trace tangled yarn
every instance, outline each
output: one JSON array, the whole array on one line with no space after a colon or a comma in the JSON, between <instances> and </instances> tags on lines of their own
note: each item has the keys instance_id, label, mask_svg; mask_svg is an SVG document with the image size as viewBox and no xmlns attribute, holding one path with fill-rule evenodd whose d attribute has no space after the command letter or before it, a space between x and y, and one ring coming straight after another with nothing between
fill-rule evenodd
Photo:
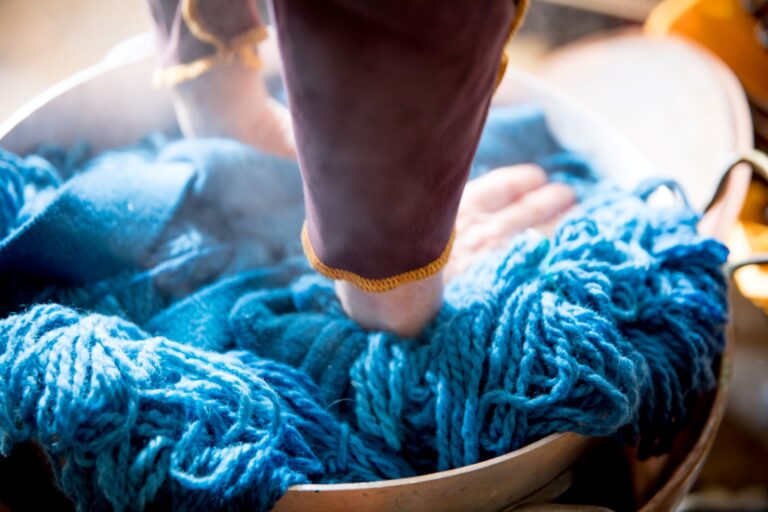
<instances>
[{"instance_id":1,"label":"tangled yarn","mask_svg":"<svg viewBox=\"0 0 768 512\"><path fill-rule=\"evenodd\" d=\"M409 474L410 468L396 458L382 458L377 443L359 438L318 404L318 389L300 372L246 353L221 356L148 335L120 318L81 314L59 305L38 305L22 316L2 321L2 402L4 445L32 438L63 460L57 469L63 486L90 509L141 509L163 491L176 509L254 506L266 510L290 485L309 482L311 478L332 478L342 472L356 480L373 480Z\"/></svg>"},{"instance_id":2,"label":"tangled yarn","mask_svg":"<svg viewBox=\"0 0 768 512\"><path fill-rule=\"evenodd\" d=\"M348 383L354 388L354 418L360 431L384 440L391 449L400 452L418 447L406 460L422 460L424 445L435 451L426 468L449 469L508 452L554 432L576 432L591 436L619 435L626 442L639 445L642 456L666 451L686 418L690 394L715 387L713 364L722 349L723 327L727 319L725 287L720 267L728 254L722 244L695 234L697 217L685 207L661 211L647 206L643 198L652 186L633 195L607 191L561 225L552 240L530 233L518 237L509 248L448 285L444 310L419 340L403 340L381 333L364 333L342 315L329 282L316 276L307 277L286 290L268 290L244 296L229 317L236 345L258 355L303 368L329 394L328 399L344 396ZM350 352L361 354L351 362Z\"/></svg>"},{"instance_id":3,"label":"tangled yarn","mask_svg":"<svg viewBox=\"0 0 768 512\"><path fill-rule=\"evenodd\" d=\"M40 207L40 203L44 202L54 189L60 185L60 181L53 167L44 159L33 155L24 159L8 154L0 161L0 237L5 237L15 228L29 218L32 212Z\"/></svg>"},{"instance_id":4,"label":"tangled yarn","mask_svg":"<svg viewBox=\"0 0 768 512\"><path fill-rule=\"evenodd\" d=\"M0 320L0 448L5 454L17 443L34 440L50 458L60 486L82 510L141 510L150 504L169 509L269 509L292 484L350 482L394 478L462 466L512 451L551 433L571 431L591 436L611 436L638 447L645 456L665 451L688 419L691 400L716 386L715 367L722 348L727 317L726 286L721 267L728 253L723 245L696 233L697 216L685 203L653 208L645 200L661 184L649 183L630 194L602 184L548 238L526 231L447 286L444 309L416 340L363 330L344 316L330 282L309 270L284 243L270 243L256 260L244 259L243 239L252 244L255 228L233 222L252 201L250 193L278 174L251 170L284 165L231 142L174 143L134 158L125 194L95 191L100 176L113 180L112 170L95 165L67 182L60 194L41 203L27 223L17 220L25 205L12 175L0 194L6 239L0 247L0 280L17 283L27 293L5 297L3 307L18 311ZM36 231L56 233L56 242L71 246L81 235L97 246L99 258L79 274L65 261L34 255L47 265L45 283L33 276L29 242L44 239ZM216 188L218 168L243 169L242 205L228 204L215 222L202 222L193 215ZM137 236L131 253L112 254L111 232L97 224L105 217L110 226L146 211L123 236ZM174 171L151 196L152 208L123 209L125 196L141 206L142 190L150 188L162 163ZM99 229L55 231L64 193L68 218ZM28 163L3 153L0 172L20 173ZM207 224L230 226L217 232ZM230 164L211 164L222 157Z\"/></svg>"}]
</instances>

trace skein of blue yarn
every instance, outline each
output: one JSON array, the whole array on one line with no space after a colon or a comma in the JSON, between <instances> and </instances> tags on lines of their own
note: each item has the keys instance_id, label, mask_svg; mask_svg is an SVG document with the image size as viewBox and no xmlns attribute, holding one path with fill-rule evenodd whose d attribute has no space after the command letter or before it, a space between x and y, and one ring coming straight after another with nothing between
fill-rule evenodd
<instances>
[{"instance_id":1,"label":"skein of blue yarn","mask_svg":"<svg viewBox=\"0 0 768 512\"><path fill-rule=\"evenodd\" d=\"M38 305L21 315L0 321L0 449L5 454L14 443L35 439L51 457L60 483L82 510L142 510L149 502L164 503L175 510L206 509L240 510L244 506L266 511L291 485L326 479L374 480L412 474L412 470L373 439L362 439L320 406L318 388L303 374L285 366L242 353L216 354L148 335L136 327L115 317L83 315L59 305Z\"/></svg>"},{"instance_id":2,"label":"skein of blue yarn","mask_svg":"<svg viewBox=\"0 0 768 512\"><path fill-rule=\"evenodd\" d=\"M419 340L403 340L381 333L365 333L344 317L335 300L331 283L319 277L306 277L287 290L265 291L243 297L230 318L237 344L262 356L300 367L319 380L328 376L312 369L318 353L339 376L348 368L350 380L325 381L337 396L350 381L354 389L354 414L359 430L384 440L392 450L407 450L417 445L419 453L405 455L433 469L448 469L506 453L551 433L570 431L592 436L616 435L626 442L639 445L641 456L664 452L686 421L689 401L697 393L715 387L715 363L723 345L727 316L726 287L720 267L728 253L720 243L696 234L697 216L684 206L656 211L642 200L654 183L630 196L608 188L562 224L551 241L530 232L517 238L513 245L449 285L443 312ZM364 349L352 364L339 340Z\"/></svg>"},{"instance_id":3,"label":"skein of blue yarn","mask_svg":"<svg viewBox=\"0 0 768 512\"><path fill-rule=\"evenodd\" d=\"M270 508L291 484L379 480L449 469L503 454L555 432L573 431L592 436L610 436L639 448L642 456L664 452L687 422L690 403L713 387L727 319L726 286L721 268L727 249L696 232L698 216L685 204L654 208L645 199L664 182L648 182L632 194L582 179L583 201L549 239L528 231L448 285L444 309L420 337L411 340L363 330L344 316L330 281L313 273L281 238L254 257L253 238L266 240L298 222L260 226L248 219L273 219L251 198L277 180L285 186L291 212L301 207L296 164L263 156L231 141L155 143L126 155L106 155L83 171L67 158L59 176L74 176L54 194L59 178L43 161L0 153L0 227L7 235L0 244L1 309L17 313L0 320L0 447L5 454L17 443L33 441L50 457L60 486L82 510L140 510L150 505L167 510ZM478 168L508 164L509 142L522 137L500 130L493 150L478 156ZM549 141L554 153L545 167L573 179L572 169L590 170ZM222 185L236 175L239 192L225 208L218 208ZM200 222L201 206L218 217Z\"/></svg>"},{"instance_id":4,"label":"skein of blue yarn","mask_svg":"<svg viewBox=\"0 0 768 512\"><path fill-rule=\"evenodd\" d=\"M509 451L554 432L572 431L594 436L614 435L650 454L665 448L686 421L686 399L715 386L714 365L722 346L726 317L725 284L720 267L727 254L722 244L696 234L697 216L685 207L653 209L639 196L608 191L565 221L550 240L529 232L449 286L445 307L419 340L406 340L375 332L365 332L343 316L328 280L310 274L287 286L243 295L228 317L233 342L239 351L220 354L154 336L117 317L81 314L60 305L41 305L0 322L0 426L5 451L16 442L35 440L57 463L61 486L84 509L138 510L157 501L175 509L208 507L269 509L290 485L306 482L365 481L462 466ZM350 411L333 413L330 400L345 396L353 399Z\"/></svg>"}]
</instances>

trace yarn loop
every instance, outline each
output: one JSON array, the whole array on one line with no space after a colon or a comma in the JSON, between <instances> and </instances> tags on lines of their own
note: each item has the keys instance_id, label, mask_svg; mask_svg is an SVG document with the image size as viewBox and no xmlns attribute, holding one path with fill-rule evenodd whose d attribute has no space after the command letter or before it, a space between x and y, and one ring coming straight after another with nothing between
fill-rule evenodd
<instances>
[{"instance_id":1,"label":"yarn loop","mask_svg":"<svg viewBox=\"0 0 768 512\"><path fill-rule=\"evenodd\" d=\"M312 272L283 238L301 225L301 191L296 172L289 187L279 180L296 167L228 141L183 141L164 145L154 141L152 148L105 155L61 186L55 173L41 163L0 152L0 279L8 292L0 301L3 310L15 312L0 320L0 450L7 455L16 444L32 440L50 457L59 485L81 510L204 509L269 509L292 485L391 479L458 467L502 455L558 431L611 437L638 447L642 457L666 451L689 418L693 400L714 388L727 318L726 285L722 270L728 252L723 245L696 232L698 217L684 201L659 207L645 201L663 182L648 182L633 193L582 181L589 194L548 239L533 231L524 232L447 285L443 310L416 340L364 330L344 315L331 282ZM263 214L251 197L272 183L283 183L283 201L297 200L285 227L242 222L243 212L256 219ZM223 183L239 179L232 203L218 209ZM549 159L558 170L585 167L565 153ZM108 189L117 180L126 190Z\"/></svg>"}]
</instances>

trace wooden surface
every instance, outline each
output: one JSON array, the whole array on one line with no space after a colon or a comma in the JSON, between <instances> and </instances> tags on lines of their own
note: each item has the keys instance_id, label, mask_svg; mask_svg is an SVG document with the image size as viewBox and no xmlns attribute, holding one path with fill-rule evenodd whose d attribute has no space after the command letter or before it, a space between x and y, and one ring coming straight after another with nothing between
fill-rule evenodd
<instances>
[{"instance_id":1,"label":"wooden surface","mask_svg":"<svg viewBox=\"0 0 768 512\"><path fill-rule=\"evenodd\" d=\"M294 486L278 503L275 512L295 512L311 510L315 512L372 511L456 512L473 511L497 511L512 504L524 502L539 490L554 481L588 449L593 440L572 434L562 434L548 437L514 452L485 462L452 470L418 477L360 484L316 485ZM547 499L555 496L538 496Z\"/></svg>"}]
</instances>

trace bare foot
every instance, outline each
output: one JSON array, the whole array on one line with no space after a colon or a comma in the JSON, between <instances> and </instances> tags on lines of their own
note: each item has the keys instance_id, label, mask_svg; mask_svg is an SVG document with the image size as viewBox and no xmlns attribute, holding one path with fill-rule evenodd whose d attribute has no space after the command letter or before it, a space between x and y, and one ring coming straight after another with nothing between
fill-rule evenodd
<instances>
[{"instance_id":1,"label":"bare foot","mask_svg":"<svg viewBox=\"0 0 768 512\"><path fill-rule=\"evenodd\" d=\"M175 86L173 90L174 106L183 135L190 137L226 137L235 139L272 154L294 159L296 154L290 118L288 110L269 96L263 78L258 70L235 63L218 66L194 79Z\"/></svg>"},{"instance_id":2,"label":"bare foot","mask_svg":"<svg viewBox=\"0 0 768 512\"><path fill-rule=\"evenodd\" d=\"M336 292L346 313L354 320L369 329L384 330L405 337L416 336L439 310L442 300L443 280L458 276L481 255L504 245L510 238L526 229L552 225L554 221L576 203L575 193L564 184L548 183L546 173L539 167L531 164L497 169L467 184L460 205L456 223L456 236L450 260L444 270L427 279L402 285L391 291L380 293L365 292L348 282L336 281Z\"/></svg>"},{"instance_id":3,"label":"bare foot","mask_svg":"<svg viewBox=\"0 0 768 512\"><path fill-rule=\"evenodd\" d=\"M403 337L415 337L440 309L442 302L443 279L442 271L425 279L404 284L390 291L375 293L367 292L346 281L336 281L336 292L347 315L361 325L369 329L387 331Z\"/></svg>"}]
</instances>

